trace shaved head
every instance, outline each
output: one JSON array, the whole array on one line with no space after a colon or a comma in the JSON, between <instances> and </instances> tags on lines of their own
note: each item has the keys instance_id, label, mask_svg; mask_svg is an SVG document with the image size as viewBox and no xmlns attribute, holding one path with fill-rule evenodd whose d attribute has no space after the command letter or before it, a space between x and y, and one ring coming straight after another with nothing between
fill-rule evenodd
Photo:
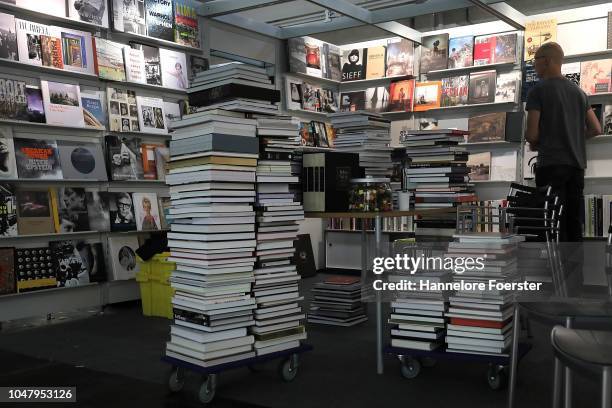
<instances>
[{"instance_id":1,"label":"shaved head","mask_svg":"<svg viewBox=\"0 0 612 408\"><path fill-rule=\"evenodd\" d=\"M544 57L548 59L552 62L559 65L563 64L564 53L562 47L558 43L554 42L547 42L539 47L535 55L536 58Z\"/></svg>"},{"instance_id":2,"label":"shaved head","mask_svg":"<svg viewBox=\"0 0 612 408\"><path fill-rule=\"evenodd\" d=\"M540 78L561 77L561 67L563 63L564 54L563 50L559 44L555 42L547 42L539 47L535 54L534 63L535 71Z\"/></svg>"}]
</instances>

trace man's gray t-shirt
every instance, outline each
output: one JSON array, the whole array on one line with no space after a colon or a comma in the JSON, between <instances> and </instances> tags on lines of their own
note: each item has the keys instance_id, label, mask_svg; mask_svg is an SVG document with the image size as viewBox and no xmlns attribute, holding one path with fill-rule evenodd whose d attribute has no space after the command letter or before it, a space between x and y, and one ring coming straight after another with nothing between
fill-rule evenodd
<instances>
[{"instance_id":1,"label":"man's gray t-shirt","mask_svg":"<svg viewBox=\"0 0 612 408\"><path fill-rule=\"evenodd\" d=\"M586 169L586 147L585 143L586 121L586 112L590 107L587 95L575 84L566 78L552 78L539 81L527 95L526 111L535 110L540 111L538 153L538 166L567 165L583 169Z\"/></svg>"}]
</instances>

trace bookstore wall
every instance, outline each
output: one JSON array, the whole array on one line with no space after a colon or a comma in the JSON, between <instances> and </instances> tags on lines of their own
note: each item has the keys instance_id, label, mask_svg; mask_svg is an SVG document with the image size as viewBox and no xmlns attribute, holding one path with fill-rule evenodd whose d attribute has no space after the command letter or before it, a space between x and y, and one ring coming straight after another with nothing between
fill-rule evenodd
<instances>
[{"instance_id":1,"label":"bookstore wall","mask_svg":"<svg viewBox=\"0 0 612 408\"><path fill-rule=\"evenodd\" d=\"M196 11L197 3L186 0L108 1L53 0L41 2L18 0L12 4L0 3L0 91L3 103L0 107L0 209L0 264L14 273L0 283L0 301L14 302L1 307L1 320L139 298L135 276L139 269L136 251L149 237L155 242L168 227L165 218L169 195L165 182L169 121L179 118L189 109L186 101L189 78L208 67L201 45L201 32Z\"/></svg>"}]
</instances>

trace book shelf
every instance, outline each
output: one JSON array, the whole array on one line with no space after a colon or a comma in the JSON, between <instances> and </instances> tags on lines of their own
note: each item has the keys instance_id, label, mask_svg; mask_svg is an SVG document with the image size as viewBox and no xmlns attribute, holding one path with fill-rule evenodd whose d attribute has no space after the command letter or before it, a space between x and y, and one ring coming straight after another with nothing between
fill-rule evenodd
<instances>
[{"instance_id":1,"label":"book shelf","mask_svg":"<svg viewBox=\"0 0 612 408\"><path fill-rule=\"evenodd\" d=\"M432 70L426 73L421 74L423 75L428 76L443 76L447 75L450 76L461 73L464 73L481 70L500 69L508 69L508 70L516 68L517 62L513 61L514 62L495 63L491 64L475 65L463 67L455 68L450 68L438 70Z\"/></svg>"},{"instance_id":2,"label":"book shelf","mask_svg":"<svg viewBox=\"0 0 612 408\"><path fill-rule=\"evenodd\" d=\"M35 20L42 21L48 23L52 23L94 33L106 32L109 29L96 24L74 20L68 17L58 16L42 13L38 11L24 8L16 5L1 1L0 2L0 10L4 12L12 13Z\"/></svg>"}]
</instances>

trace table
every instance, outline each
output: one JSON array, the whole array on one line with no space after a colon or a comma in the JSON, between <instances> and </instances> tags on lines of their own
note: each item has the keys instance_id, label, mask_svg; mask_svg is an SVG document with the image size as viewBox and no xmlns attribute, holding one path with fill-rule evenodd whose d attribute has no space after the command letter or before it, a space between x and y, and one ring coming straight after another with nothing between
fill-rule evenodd
<instances>
[{"instance_id":1,"label":"table","mask_svg":"<svg viewBox=\"0 0 612 408\"><path fill-rule=\"evenodd\" d=\"M418 216L424 216L450 214L456 214L457 208L434 208L432 209L419 209L407 211L362 212L305 212L305 218L318 218L322 219L339 218L347 218L374 219L375 248L376 256L379 256L381 252L382 230L382 218L388 218ZM382 375L384 370L383 363L383 330L382 307L381 294L377 290L376 295L376 339L377 373ZM363 224L361 236L362 249L361 260L361 282L366 282L366 277L368 268L367 261L367 236L365 224Z\"/></svg>"}]
</instances>

